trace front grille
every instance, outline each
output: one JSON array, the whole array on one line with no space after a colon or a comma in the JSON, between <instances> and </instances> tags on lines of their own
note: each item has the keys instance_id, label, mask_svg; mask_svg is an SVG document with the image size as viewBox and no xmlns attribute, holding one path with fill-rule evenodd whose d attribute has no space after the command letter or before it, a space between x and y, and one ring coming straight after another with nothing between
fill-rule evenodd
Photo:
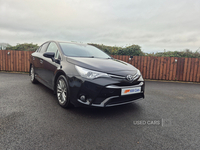
<instances>
[{"instance_id":1,"label":"front grille","mask_svg":"<svg viewBox=\"0 0 200 150\"><path fill-rule=\"evenodd\" d=\"M141 83L141 81L136 81L132 82L132 83L127 81L126 79L125 81L124 81L120 83L115 84L115 85L120 86L132 86L137 85Z\"/></svg>"},{"instance_id":2,"label":"front grille","mask_svg":"<svg viewBox=\"0 0 200 150\"><path fill-rule=\"evenodd\" d=\"M108 97L120 95L121 91L121 89L113 89L109 88L105 88L102 90L101 91L99 95L100 97L104 97L107 98Z\"/></svg>"},{"instance_id":3,"label":"front grille","mask_svg":"<svg viewBox=\"0 0 200 150\"><path fill-rule=\"evenodd\" d=\"M116 101L123 101L121 102L131 101L135 99L137 99L141 97L143 97L143 92L140 96L140 94L136 94L130 95L121 96L121 89L125 88L129 88L125 86L129 86L138 85L142 82L134 82L131 84L126 84L118 83L120 84L110 85L114 87L116 85L120 87L113 88L109 88L109 85L108 88L103 88L98 95L93 101L92 103L95 104L101 104L101 102L102 102L106 99L110 97L117 96L119 96L118 100L117 98L116 100L111 100L111 104L112 103L113 103L112 101L113 101L117 103L119 103ZM142 87L141 91L144 91L143 84L141 85L143 86L139 85Z\"/></svg>"},{"instance_id":4,"label":"front grille","mask_svg":"<svg viewBox=\"0 0 200 150\"><path fill-rule=\"evenodd\" d=\"M124 103L139 99L140 98L144 98L144 94L142 93L138 93L140 94L135 94L131 95L123 96L111 99L111 100L106 103L106 105L112 105L117 104Z\"/></svg>"},{"instance_id":5,"label":"front grille","mask_svg":"<svg viewBox=\"0 0 200 150\"><path fill-rule=\"evenodd\" d=\"M100 92L98 97L93 101L93 104L99 104L107 98L109 97L116 96L120 96L121 92L121 89L115 89L103 88L105 89L101 90L101 92Z\"/></svg>"}]
</instances>

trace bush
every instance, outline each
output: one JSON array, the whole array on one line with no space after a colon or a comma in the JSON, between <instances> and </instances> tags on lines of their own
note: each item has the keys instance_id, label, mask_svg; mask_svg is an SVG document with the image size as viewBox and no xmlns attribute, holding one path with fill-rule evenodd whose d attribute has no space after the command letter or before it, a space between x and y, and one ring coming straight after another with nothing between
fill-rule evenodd
<instances>
[{"instance_id":1,"label":"bush","mask_svg":"<svg viewBox=\"0 0 200 150\"><path fill-rule=\"evenodd\" d=\"M38 49L36 48L40 47L36 44L31 44L33 43L27 44L29 43L25 43L23 44L18 44L15 46L10 46L6 47L6 50L11 50L26 51L34 51Z\"/></svg>"},{"instance_id":2,"label":"bush","mask_svg":"<svg viewBox=\"0 0 200 150\"><path fill-rule=\"evenodd\" d=\"M181 57L196 58L200 58L200 53L198 51L194 52L193 52L188 49L187 49L183 51L172 51L162 52L158 52L154 54L155 53L147 54L145 55L150 56L165 57Z\"/></svg>"}]
</instances>

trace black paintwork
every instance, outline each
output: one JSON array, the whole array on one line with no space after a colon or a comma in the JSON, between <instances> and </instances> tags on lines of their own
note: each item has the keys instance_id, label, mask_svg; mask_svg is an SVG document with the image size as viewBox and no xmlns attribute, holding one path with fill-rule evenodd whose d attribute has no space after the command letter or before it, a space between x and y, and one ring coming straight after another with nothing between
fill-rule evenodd
<instances>
[{"instance_id":1,"label":"black paintwork","mask_svg":"<svg viewBox=\"0 0 200 150\"><path fill-rule=\"evenodd\" d=\"M75 65L92 70L111 74L121 76L125 76L129 74L135 74L137 70L135 67L125 62L116 59L110 58L97 58L69 57L65 56L58 42L54 41L49 41L45 43L49 43L54 42L57 46L58 51L60 54L59 58L54 58L54 53L50 52L46 52L46 49L42 52L38 51L42 48L38 48L38 50L31 55L31 64L34 68L37 80L46 86L51 89L56 93L55 84L58 77L61 74L65 76L68 82L70 94L70 99L71 103L77 106L83 105L76 100L83 94L88 98L92 98L92 102L100 103L98 102L105 99L108 97L115 95L121 96L120 90L108 91L108 93L102 92L106 89L105 86L110 85L129 86L138 84L140 82L144 82L144 80L140 81L135 81L131 83L125 79L109 78L99 78L91 80L81 77L77 71ZM143 84L142 88L143 94L137 98L132 98L136 99L144 97L144 86ZM126 99L127 96L122 96L121 100ZM130 95L128 97L130 100ZM115 101L111 103L116 103ZM117 99L120 101L120 98ZM72 43L75 44L77 43ZM79 45L81 44L76 44ZM48 45L47 48L48 50Z\"/></svg>"}]
</instances>

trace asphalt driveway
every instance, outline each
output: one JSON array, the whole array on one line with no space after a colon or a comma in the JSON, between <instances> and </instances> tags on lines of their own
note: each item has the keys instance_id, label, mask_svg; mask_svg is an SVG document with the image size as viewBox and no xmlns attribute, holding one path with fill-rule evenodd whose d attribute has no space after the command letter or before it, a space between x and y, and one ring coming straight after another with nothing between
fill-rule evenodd
<instances>
[{"instance_id":1,"label":"asphalt driveway","mask_svg":"<svg viewBox=\"0 0 200 150\"><path fill-rule=\"evenodd\" d=\"M150 81L146 81L146 90L145 99L136 101L131 104L121 106L106 108L80 108L64 109L59 106L56 100L56 97L51 90L40 84L33 85L30 81L28 74L17 74L0 72L0 149L23 149L27 150L44 149L50 149L54 150L59 149L75 150L82 149L80 150L96 149L101 150L110 149L116 150L125 149L129 150L134 149L172 149L176 150L183 149L200 149L200 84Z\"/></svg>"}]
</instances>

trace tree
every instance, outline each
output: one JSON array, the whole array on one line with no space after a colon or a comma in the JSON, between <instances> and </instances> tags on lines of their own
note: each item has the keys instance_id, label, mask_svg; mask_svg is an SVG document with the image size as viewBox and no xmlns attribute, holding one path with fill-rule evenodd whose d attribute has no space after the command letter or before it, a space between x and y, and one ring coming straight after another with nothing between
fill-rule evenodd
<instances>
[{"instance_id":1,"label":"tree","mask_svg":"<svg viewBox=\"0 0 200 150\"><path fill-rule=\"evenodd\" d=\"M102 50L108 54L111 55L122 55L137 56L144 56L145 54L141 51L141 47L138 45L132 45L124 48L115 46L108 46L101 44L103 45L95 44L88 44L94 46Z\"/></svg>"},{"instance_id":2,"label":"tree","mask_svg":"<svg viewBox=\"0 0 200 150\"><path fill-rule=\"evenodd\" d=\"M141 50L141 47L138 45L132 45L127 47L126 47L124 51L125 51L125 54L123 55L128 55L131 56L129 55L136 56L144 56L144 54Z\"/></svg>"}]
</instances>

